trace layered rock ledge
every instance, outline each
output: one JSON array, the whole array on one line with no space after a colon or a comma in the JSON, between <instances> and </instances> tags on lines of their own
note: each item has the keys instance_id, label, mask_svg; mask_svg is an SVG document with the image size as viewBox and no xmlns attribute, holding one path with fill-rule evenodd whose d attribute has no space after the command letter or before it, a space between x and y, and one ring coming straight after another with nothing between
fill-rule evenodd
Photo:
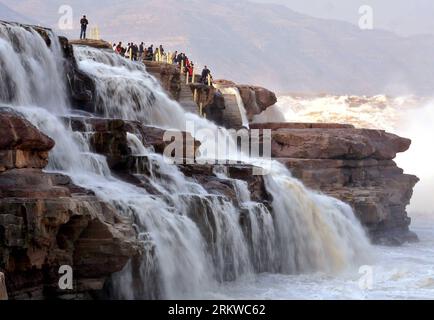
<instances>
[{"instance_id":1,"label":"layered rock ledge","mask_svg":"<svg viewBox=\"0 0 434 320\"><path fill-rule=\"evenodd\" d=\"M47 173L42 170L47 164L49 152L54 145L54 141L40 132L18 114L1 109L0 116L0 271L6 273L6 283L10 298L15 299L36 299L53 296L72 295L79 297L102 289L107 278L113 273L121 270L131 257L140 253L140 248L136 239L136 234L129 219L119 216L114 208L102 202L91 192L74 185L69 177L59 174ZM58 289L59 269L63 265L69 265L74 267L74 290L67 292Z\"/></svg>"},{"instance_id":2,"label":"layered rock ledge","mask_svg":"<svg viewBox=\"0 0 434 320\"><path fill-rule=\"evenodd\" d=\"M411 221L407 214L406 209L412 196L414 186L420 180L415 176L404 173L393 160L397 153L404 152L409 148L411 141L393 134L380 130L357 129L350 125L327 124L291 123L266 123L264 124L252 124L250 129L272 129L272 157L277 159L288 167L295 177L299 178L310 188L321 191L331 196L338 198L351 205L362 223L367 229L374 243L396 245L404 242L417 240L417 236L408 229Z\"/></svg>"}]
</instances>

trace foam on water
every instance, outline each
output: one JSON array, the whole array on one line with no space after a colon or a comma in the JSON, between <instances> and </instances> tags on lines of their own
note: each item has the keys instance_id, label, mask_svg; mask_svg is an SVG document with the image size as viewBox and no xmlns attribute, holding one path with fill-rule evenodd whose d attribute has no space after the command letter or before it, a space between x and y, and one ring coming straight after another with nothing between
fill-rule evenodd
<instances>
[{"instance_id":1,"label":"foam on water","mask_svg":"<svg viewBox=\"0 0 434 320\"><path fill-rule=\"evenodd\" d=\"M17 26L10 27L0 26L0 61L4 64L15 63L17 67L2 69L1 78L12 79L15 85L1 91L1 102L20 112L37 127L55 140L56 146L50 154L48 170L68 174L75 184L94 191L99 198L112 205L119 214L129 217L134 221L144 253L139 261L131 261L122 272L113 278L114 296L120 298L199 298L206 292L217 292L220 282L252 280L258 272L278 272L288 274L324 272L332 274L360 264L371 249L362 228L349 207L338 200L312 192L291 176L284 166L276 162L270 162L270 174L265 177L267 190L273 197L271 213L266 207L251 200L245 184L234 180L239 208L220 194L209 193L198 183L185 177L176 166L169 165L163 157L145 148L138 136L128 134L129 147L137 157L136 176L157 189L158 197L143 189L113 177L105 158L92 152L88 141L91 133L77 133L68 128L58 116L70 113L65 89L62 57L56 37L49 32L52 44L50 50L37 32ZM188 120L226 141L231 137L226 131L195 115L186 113L175 101L170 100L155 80L148 74L143 66L121 58L112 52L79 47L74 48L80 68L91 76L96 83L98 112L107 117L135 120L165 128L188 129ZM246 162L262 166L266 160L250 159L244 156ZM55 82L47 94L47 82L40 84L41 79ZM28 51L40 52L38 64ZM245 230L239 221L243 218L247 219L249 227ZM218 144L218 141L202 141L203 144ZM45 67L38 69L37 64ZM148 174L140 173L145 169Z\"/></svg>"}]
</instances>

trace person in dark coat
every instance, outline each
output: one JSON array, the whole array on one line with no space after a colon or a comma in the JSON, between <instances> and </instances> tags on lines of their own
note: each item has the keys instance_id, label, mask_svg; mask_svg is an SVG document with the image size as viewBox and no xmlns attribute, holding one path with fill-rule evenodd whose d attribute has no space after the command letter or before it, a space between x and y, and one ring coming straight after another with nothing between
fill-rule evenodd
<instances>
[{"instance_id":1,"label":"person in dark coat","mask_svg":"<svg viewBox=\"0 0 434 320\"><path fill-rule=\"evenodd\" d=\"M148 50L147 59L149 61L153 61L154 57L154 52L153 45L151 45L150 47L149 45L147 52Z\"/></svg>"},{"instance_id":2,"label":"person in dark coat","mask_svg":"<svg viewBox=\"0 0 434 320\"><path fill-rule=\"evenodd\" d=\"M209 69L205 66L202 72L201 77L201 82L204 84L208 84L208 77L211 73Z\"/></svg>"},{"instance_id":3,"label":"person in dark coat","mask_svg":"<svg viewBox=\"0 0 434 320\"><path fill-rule=\"evenodd\" d=\"M85 14L81 20L80 19L81 28L80 39L86 39L86 33L87 27L89 23L86 17L86 15Z\"/></svg>"},{"instance_id":4,"label":"person in dark coat","mask_svg":"<svg viewBox=\"0 0 434 320\"><path fill-rule=\"evenodd\" d=\"M143 54L144 50L144 44L142 41L139 47L139 57L141 58Z\"/></svg>"},{"instance_id":5,"label":"person in dark coat","mask_svg":"<svg viewBox=\"0 0 434 320\"><path fill-rule=\"evenodd\" d=\"M132 47L132 60L137 61L138 59L138 53L139 49L137 45L138 44L133 44Z\"/></svg>"}]
</instances>

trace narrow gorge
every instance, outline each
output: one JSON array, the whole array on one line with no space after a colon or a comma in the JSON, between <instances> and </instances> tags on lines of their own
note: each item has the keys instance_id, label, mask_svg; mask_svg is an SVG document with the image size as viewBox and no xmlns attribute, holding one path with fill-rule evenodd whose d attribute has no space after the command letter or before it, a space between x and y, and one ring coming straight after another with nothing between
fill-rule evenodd
<instances>
[{"instance_id":1,"label":"narrow gorge","mask_svg":"<svg viewBox=\"0 0 434 320\"><path fill-rule=\"evenodd\" d=\"M322 272L333 274L369 263L372 243L397 245L418 239L409 229L410 221L406 209L418 178L404 173L393 160L398 152L406 152L412 141L380 130L357 129L350 125L295 123L250 123L254 117L276 103L276 95L267 89L220 80L213 87L187 83L177 66L152 62L140 63L127 60L114 53L106 42L73 43L45 28L0 22L0 299L2 294L2 272L9 299L71 298L80 299L190 299L208 297L224 283L234 282L263 273L296 275ZM271 160L257 159L244 153L243 161L212 164L202 160L218 156L202 153L222 141L228 141L229 155L240 153L228 130L243 128L247 131L271 129ZM181 164L169 164L163 152L170 143L164 137L167 132L182 136L185 143ZM74 289L67 292L58 288L59 268L67 264L74 269ZM202 139L196 134L198 129L205 129L220 139L216 142ZM269 167L268 175L255 175L254 171L260 166Z\"/></svg>"}]
</instances>

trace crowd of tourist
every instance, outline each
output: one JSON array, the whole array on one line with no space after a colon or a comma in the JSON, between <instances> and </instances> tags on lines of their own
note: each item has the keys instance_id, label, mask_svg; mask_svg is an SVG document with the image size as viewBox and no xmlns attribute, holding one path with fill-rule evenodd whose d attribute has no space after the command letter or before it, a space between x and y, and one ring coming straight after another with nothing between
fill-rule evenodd
<instances>
[{"instance_id":1,"label":"crowd of tourist","mask_svg":"<svg viewBox=\"0 0 434 320\"><path fill-rule=\"evenodd\" d=\"M113 50L121 56L134 61L151 61L162 62L170 64L175 64L182 68L184 73L188 74L189 78L193 80L193 75L195 71L195 67L194 64L185 53L178 53L178 51L171 53L166 51L162 45L154 48L154 44L146 47L143 41L139 45L132 42L124 46L122 42L113 42ZM204 84L211 84L212 78L210 70L205 66L200 77L199 81Z\"/></svg>"},{"instance_id":2,"label":"crowd of tourist","mask_svg":"<svg viewBox=\"0 0 434 320\"><path fill-rule=\"evenodd\" d=\"M118 54L130 60L143 62L144 61L149 61L164 62L170 64L177 64L184 73L188 74L189 81L194 79L194 64L185 53L179 53L176 50L174 53L166 52L162 45L155 47L152 45L146 47L143 41L138 45L132 42L125 46L120 42L113 42L113 50ZM205 66L201 74L199 81L204 84L211 85L212 81L211 71ZM86 39L86 32L89 22L85 14L80 21L81 28L80 39Z\"/></svg>"}]
</instances>

